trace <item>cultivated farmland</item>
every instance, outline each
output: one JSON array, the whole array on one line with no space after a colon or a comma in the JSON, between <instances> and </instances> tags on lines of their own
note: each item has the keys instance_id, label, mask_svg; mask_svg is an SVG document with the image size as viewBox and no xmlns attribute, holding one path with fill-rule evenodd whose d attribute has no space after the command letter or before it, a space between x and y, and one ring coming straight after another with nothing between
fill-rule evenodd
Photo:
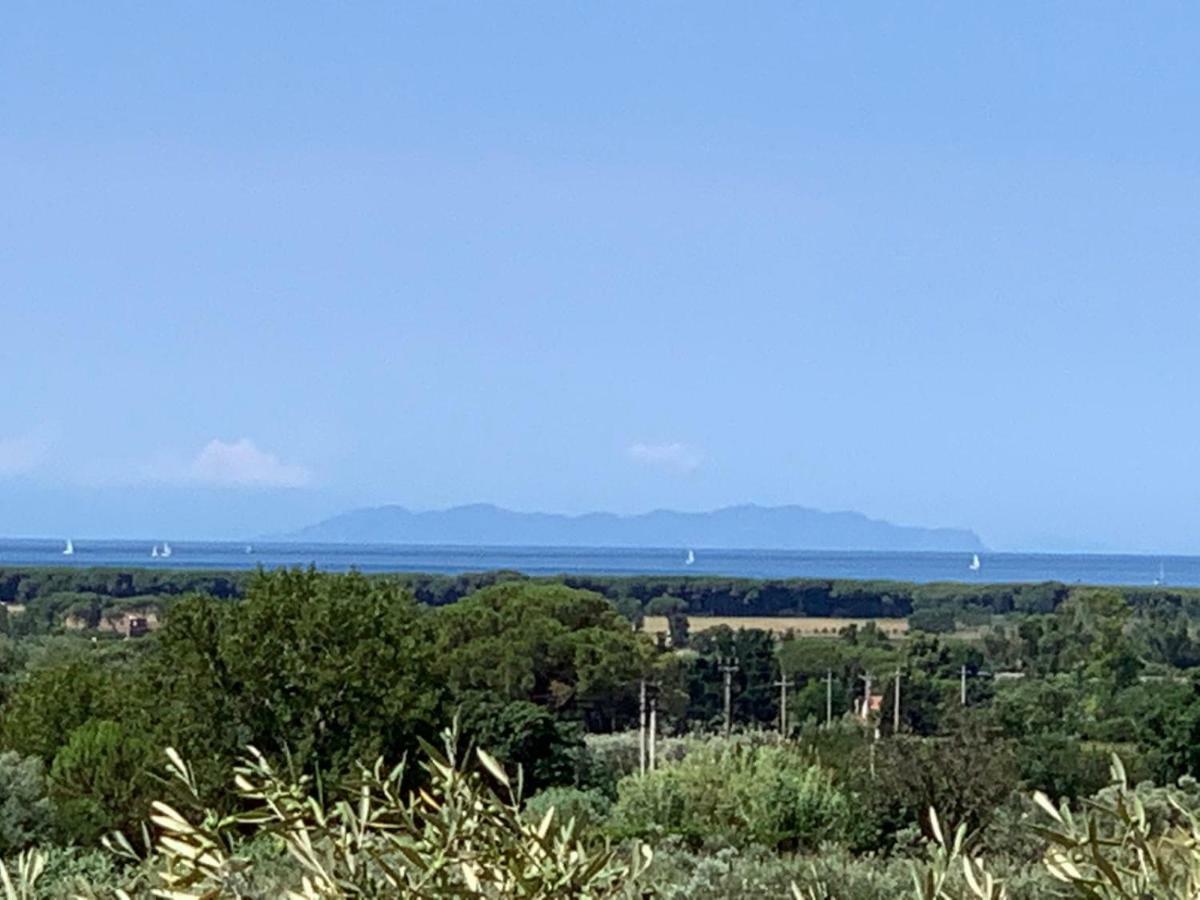
<instances>
[{"instance_id":1,"label":"cultivated farmland","mask_svg":"<svg viewBox=\"0 0 1200 900\"><path fill-rule=\"evenodd\" d=\"M782 634L791 631L797 636L836 635L840 629L852 624L862 627L869 623L873 623L890 637L902 637L908 632L908 621L902 618L868 618L777 616L688 616L689 631L695 633L723 626L736 630L740 628L760 629ZM668 633L667 619L663 616L645 616L642 631L652 634Z\"/></svg>"}]
</instances>

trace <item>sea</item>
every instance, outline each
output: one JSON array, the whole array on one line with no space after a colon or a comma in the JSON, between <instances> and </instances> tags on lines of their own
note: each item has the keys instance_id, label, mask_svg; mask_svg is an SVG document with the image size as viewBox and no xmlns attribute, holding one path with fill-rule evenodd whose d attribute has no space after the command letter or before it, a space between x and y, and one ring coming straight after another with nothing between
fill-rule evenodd
<instances>
[{"instance_id":1,"label":"sea","mask_svg":"<svg viewBox=\"0 0 1200 900\"><path fill-rule=\"evenodd\" d=\"M309 566L331 571L456 573L508 569L531 575L581 574L711 576L782 579L795 578L881 579L919 582L1011 583L1053 581L1102 585L1149 586L1159 581L1169 586L1200 586L1200 557L1100 554L981 553L979 570L970 570L971 552L890 552L694 549L694 562L688 564L688 548L615 548L503 546L447 546L386 544L172 541L170 558L154 557L150 541L80 539L73 541L74 554L64 555L64 541L28 539L0 540L0 566L37 566L196 569L223 570Z\"/></svg>"}]
</instances>

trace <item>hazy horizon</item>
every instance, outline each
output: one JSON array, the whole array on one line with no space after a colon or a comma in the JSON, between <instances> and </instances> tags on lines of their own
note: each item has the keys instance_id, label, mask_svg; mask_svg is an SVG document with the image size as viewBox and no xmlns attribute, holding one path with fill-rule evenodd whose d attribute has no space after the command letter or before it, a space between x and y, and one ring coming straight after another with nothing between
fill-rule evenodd
<instances>
[{"instance_id":1,"label":"hazy horizon","mask_svg":"<svg viewBox=\"0 0 1200 900\"><path fill-rule=\"evenodd\" d=\"M201 8L124 4L85 7L16 3L0 27L0 332L7 338L0 410L0 535L231 536L279 532L365 505L436 509L476 502L546 512L705 510L744 503L855 511L896 524L972 528L991 548L1200 553L1200 488L1191 451L1200 441L1193 386L1200 375L1200 210L1198 8L1009 4L999 7L818 8L770 2L733 10L720 4L428 7L385 4L265 6L217 2Z\"/></svg>"},{"instance_id":2,"label":"hazy horizon","mask_svg":"<svg viewBox=\"0 0 1200 900\"><path fill-rule=\"evenodd\" d=\"M800 508L820 513L861 515L872 521L904 528L960 530L979 534L967 523L908 522L888 520L847 509L821 509L800 504L760 504L751 502L693 509L658 507L617 511L600 509L569 512L546 509L512 507L484 501L435 507L417 507L399 503L379 503L327 509L328 498L293 494L289 497L268 491L266 497L279 501L272 516L256 516L277 523L267 529L198 528L192 525L198 503L202 519L213 512L204 505L211 504L223 509L225 522L254 514L265 498L263 493L227 492L197 495L191 492L144 493L129 504L128 488L122 489L127 502L118 515L127 516L132 508L134 520L160 522L157 526L123 524L123 518L114 518L108 502L114 496L113 489L98 488L86 491L90 501L80 507L76 492L56 495L57 504L45 494L28 504L39 513L31 517L33 522L50 523L28 531L0 531L0 540L59 540L72 539L157 541L162 540L242 542L248 540L292 540L297 533L346 515L396 507L417 514L437 513L479 507L538 516L559 516L574 519L600 515L627 519L662 512L703 515L733 509L750 507L762 509ZM1074 543L1049 536L1034 546L996 546L979 535L988 552L1043 553L1129 553L1152 556L1163 551L1148 547L1136 548ZM164 495L176 502L163 505ZM78 506L84 513L73 512Z\"/></svg>"}]
</instances>

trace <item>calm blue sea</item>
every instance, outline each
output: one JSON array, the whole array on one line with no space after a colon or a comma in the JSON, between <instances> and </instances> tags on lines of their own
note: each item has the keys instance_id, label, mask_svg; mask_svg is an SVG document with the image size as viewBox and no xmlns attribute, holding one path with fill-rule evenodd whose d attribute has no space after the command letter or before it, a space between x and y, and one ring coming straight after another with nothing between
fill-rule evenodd
<instances>
[{"instance_id":1,"label":"calm blue sea","mask_svg":"<svg viewBox=\"0 0 1200 900\"><path fill-rule=\"evenodd\" d=\"M171 559L152 558L150 541L75 540L75 555L63 556L63 542L44 540L0 540L0 566L145 567L219 569L316 565L320 569L339 571L456 573L505 568L532 574L678 574L768 578L817 577L916 581L1031 582L1050 580L1096 584L1150 585L1162 572L1168 585L1200 586L1200 557L1079 554L984 553L978 573L969 571L970 553L695 550L695 564L686 565L686 549L419 546L409 545L197 542L173 542Z\"/></svg>"}]
</instances>

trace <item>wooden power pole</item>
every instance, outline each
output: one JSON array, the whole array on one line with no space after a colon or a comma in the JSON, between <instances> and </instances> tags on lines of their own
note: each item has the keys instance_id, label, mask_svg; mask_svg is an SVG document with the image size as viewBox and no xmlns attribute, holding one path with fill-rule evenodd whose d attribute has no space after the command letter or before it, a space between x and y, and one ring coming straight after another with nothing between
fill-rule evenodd
<instances>
[{"instance_id":1,"label":"wooden power pole","mask_svg":"<svg viewBox=\"0 0 1200 900\"><path fill-rule=\"evenodd\" d=\"M898 666L895 673L895 687L893 717L893 734L898 734L900 730L900 715L901 693L901 672Z\"/></svg>"},{"instance_id":2,"label":"wooden power pole","mask_svg":"<svg viewBox=\"0 0 1200 900\"><path fill-rule=\"evenodd\" d=\"M878 738L878 725L872 728L871 717L871 698L872 674L868 672L861 677L864 682L864 689L862 715L865 735L868 741L869 751L869 770L872 778L876 775L875 758L875 745Z\"/></svg>"},{"instance_id":3,"label":"wooden power pole","mask_svg":"<svg viewBox=\"0 0 1200 900\"><path fill-rule=\"evenodd\" d=\"M780 699L779 728L781 738L785 738L787 734L788 717L787 712L788 690L790 681L781 669L780 679L774 683L781 690Z\"/></svg>"},{"instance_id":4,"label":"wooden power pole","mask_svg":"<svg viewBox=\"0 0 1200 900\"><path fill-rule=\"evenodd\" d=\"M724 733L727 738L731 734L732 720L731 694L732 688L732 676L739 668L735 659L731 658L722 661L720 668L724 676Z\"/></svg>"},{"instance_id":5,"label":"wooden power pole","mask_svg":"<svg viewBox=\"0 0 1200 900\"><path fill-rule=\"evenodd\" d=\"M966 665L962 665L960 673L960 699L961 705L965 707L967 704L967 669Z\"/></svg>"},{"instance_id":6,"label":"wooden power pole","mask_svg":"<svg viewBox=\"0 0 1200 900\"><path fill-rule=\"evenodd\" d=\"M649 727L648 764L649 771L653 772L656 768L656 748L657 726L657 684L655 689L650 698Z\"/></svg>"},{"instance_id":7,"label":"wooden power pole","mask_svg":"<svg viewBox=\"0 0 1200 900\"><path fill-rule=\"evenodd\" d=\"M639 691L639 773L644 775L646 771L646 749L647 705L646 682L644 678L640 680Z\"/></svg>"}]
</instances>

